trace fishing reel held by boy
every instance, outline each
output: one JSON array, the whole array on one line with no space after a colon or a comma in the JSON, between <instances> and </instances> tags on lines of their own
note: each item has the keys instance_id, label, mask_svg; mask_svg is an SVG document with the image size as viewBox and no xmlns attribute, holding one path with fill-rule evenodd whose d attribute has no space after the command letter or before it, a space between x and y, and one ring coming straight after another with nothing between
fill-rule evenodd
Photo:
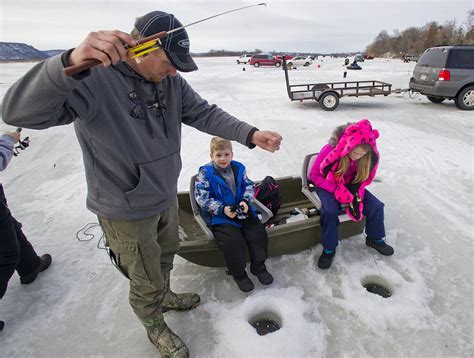
<instances>
[{"instance_id":1,"label":"fishing reel held by boy","mask_svg":"<svg viewBox=\"0 0 474 358\"><path fill-rule=\"evenodd\" d=\"M13 155L17 157L20 152L20 150L23 150L29 147L30 142L29 137L25 137L22 141L21 138L18 143L18 145L14 146ZM16 132L20 133L22 130L22 128L17 128Z\"/></svg>"},{"instance_id":2,"label":"fishing reel held by boy","mask_svg":"<svg viewBox=\"0 0 474 358\"><path fill-rule=\"evenodd\" d=\"M234 205L230 207L231 212L236 214L236 216L235 218L239 220L244 220L248 218L248 212L244 212L245 208L243 205Z\"/></svg>"}]
</instances>

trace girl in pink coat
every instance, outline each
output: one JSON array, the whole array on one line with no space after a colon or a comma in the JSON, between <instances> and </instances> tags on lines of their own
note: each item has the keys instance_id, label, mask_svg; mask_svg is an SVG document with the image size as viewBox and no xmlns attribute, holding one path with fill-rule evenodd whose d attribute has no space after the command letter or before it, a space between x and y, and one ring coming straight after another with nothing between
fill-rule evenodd
<instances>
[{"instance_id":1,"label":"girl in pink coat","mask_svg":"<svg viewBox=\"0 0 474 358\"><path fill-rule=\"evenodd\" d=\"M323 269L330 268L338 243L338 229L339 221L338 217L341 209L341 204L346 205L346 212L353 221L359 221L366 217L366 245L374 248L383 255L389 256L394 253L394 249L383 240L385 236L383 203L365 189L374 179L380 159L376 144L376 140L379 136L378 130L373 129L369 120L364 119L356 123L350 123L337 127L330 139L329 143L322 147L311 169L310 176L322 204L321 211L322 239L323 251L318 261L318 266Z\"/></svg>"}]
</instances>

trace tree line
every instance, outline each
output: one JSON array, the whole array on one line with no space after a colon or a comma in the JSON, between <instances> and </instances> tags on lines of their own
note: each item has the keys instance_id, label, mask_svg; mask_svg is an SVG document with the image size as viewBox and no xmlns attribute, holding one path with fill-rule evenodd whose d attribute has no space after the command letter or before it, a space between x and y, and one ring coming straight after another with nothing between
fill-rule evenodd
<instances>
[{"instance_id":1,"label":"tree line","mask_svg":"<svg viewBox=\"0 0 474 358\"><path fill-rule=\"evenodd\" d=\"M450 45L467 44L474 45L474 10L469 10L466 22L458 25L455 20L448 21L443 25L439 24L435 21L430 22L421 27L411 27L401 32L396 29L390 35L385 29L379 33L371 44L367 46L366 51L369 55L379 57L383 56L392 57L397 57L408 53L417 55L421 55L427 48L440 45Z\"/></svg>"}]
</instances>

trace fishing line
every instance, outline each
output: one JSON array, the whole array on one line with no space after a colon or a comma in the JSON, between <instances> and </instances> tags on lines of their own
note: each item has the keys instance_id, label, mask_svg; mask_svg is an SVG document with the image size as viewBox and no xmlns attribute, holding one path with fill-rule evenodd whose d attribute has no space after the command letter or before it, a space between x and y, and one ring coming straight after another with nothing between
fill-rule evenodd
<instances>
[{"instance_id":1,"label":"fishing line","mask_svg":"<svg viewBox=\"0 0 474 358\"><path fill-rule=\"evenodd\" d=\"M85 226L76 233L76 237L79 242L87 242L96 239L97 232L96 234L89 232L91 231L95 231L92 229L96 229L99 228L101 233L99 239L97 243L97 248L100 249L108 251L108 249L106 246L105 239L105 235L102 230L99 223L87 223Z\"/></svg>"},{"instance_id":2,"label":"fishing line","mask_svg":"<svg viewBox=\"0 0 474 358\"><path fill-rule=\"evenodd\" d=\"M372 250L374 249L370 247L369 250L369 251L378 270L381 277L383 277L383 274L382 274L377 262Z\"/></svg>"}]
</instances>

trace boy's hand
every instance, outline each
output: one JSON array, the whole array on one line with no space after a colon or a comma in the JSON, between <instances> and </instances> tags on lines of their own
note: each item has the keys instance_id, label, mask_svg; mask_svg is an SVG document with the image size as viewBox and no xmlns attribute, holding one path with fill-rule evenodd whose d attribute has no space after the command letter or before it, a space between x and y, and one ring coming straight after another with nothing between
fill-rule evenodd
<instances>
[{"instance_id":1,"label":"boy's hand","mask_svg":"<svg viewBox=\"0 0 474 358\"><path fill-rule=\"evenodd\" d=\"M251 142L257 146L272 153L279 150L282 139L282 137L279 133L271 131L260 131L258 130L253 133L252 137Z\"/></svg>"},{"instance_id":2,"label":"boy's hand","mask_svg":"<svg viewBox=\"0 0 474 358\"><path fill-rule=\"evenodd\" d=\"M243 207L243 211L244 213L248 213L249 208L246 202L244 201L242 201L238 204Z\"/></svg>"},{"instance_id":3,"label":"boy's hand","mask_svg":"<svg viewBox=\"0 0 474 358\"><path fill-rule=\"evenodd\" d=\"M231 206L227 206L225 207L224 208L224 214L230 218L234 219L237 215L236 213L231 210Z\"/></svg>"}]
</instances>

